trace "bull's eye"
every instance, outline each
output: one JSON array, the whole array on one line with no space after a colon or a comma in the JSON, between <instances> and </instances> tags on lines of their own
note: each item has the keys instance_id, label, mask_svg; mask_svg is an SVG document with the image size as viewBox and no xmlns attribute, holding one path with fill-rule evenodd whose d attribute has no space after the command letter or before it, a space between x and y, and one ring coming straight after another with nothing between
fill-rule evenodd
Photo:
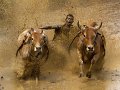
<instances>
[{"instance_id":1,"label":"bull's eye","mask_svg":"<svg viewBox=\"0 0 120 90\"><path fill-rule=\"evenodd\" d=\"M86 37L86 33L84 33L83 36Z\"/></svg>"},{"instance_id":2,"label":"bull's eye","mask_svg":"<svg viewBox=\"0 0 120 90\"><path fill-rule=\"evenodd\" d=\"M33 37L30 39L33 40Z\"/></svg>"},{"instance_id":3,"label":"bull's eye","mask_svg":"<svg viewBox=\"0 0 120 90\"><path fill-rule=\"evenodd\" d=\"M84 33L83 35L85 37L86 37Z\"/></svg>"},{"instance_id":4,"label":"bull's eye","mask_svg":"<svg viewBox=\"0 0 120 90\"><path fill-rule=\"evenodd\" d=\"M45 37L46 36L41 37L44 39Z\"/></svg>"}]
</instances>

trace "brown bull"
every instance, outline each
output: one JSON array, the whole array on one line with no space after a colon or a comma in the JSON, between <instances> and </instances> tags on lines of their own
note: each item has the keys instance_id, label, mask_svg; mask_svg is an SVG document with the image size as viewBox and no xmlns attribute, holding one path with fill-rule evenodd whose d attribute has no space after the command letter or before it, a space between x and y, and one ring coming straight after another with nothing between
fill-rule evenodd
<instances>
[{"instance_id":1,"label":"brown bull","mask_svg":"<svg viewBox=\"0 0 120 90\"><path fill-rule=\"evenodd\" d=\"M79 38L77 45L77 52L79 56L80 73L80 77L84 75L83 70L83 66L84 68L85 64L89 64L90 65L86 75L89 79L91 77L91 73L92 69L95 65L96 64L99 62L103 63L102 62L102 61L105 55L105 37L99 33L98 32L99 28L100 29L102 25L102 22L101 25L97 28L91 28L85 25L84 24L84 28L81 29L81 28L78 23L78 27L80 28L80 30L73 40L72 43L76 37L80 37Z\"/></svg>"},{"instance_id":2,"label":"brown bull","mask_svg":"<svg viewBox=\"0 0 120 90\"><path fill-rule=\"evenodd\" d=\"M39 70L41 65L46 62L46 61L48 58L49 51L48 48L47 43L48 45L48 40L46 35L44 34L43 30L39 29L38 30L34 30L33 28L26 30L22 33L20 34L18 38L19 48L17 49L16 56L18 55L18 52L20 52L20 56L21 54L23 60L25 64L23 75L21 76L23 79L27 79L29 77L39 78L40 70Z\"/></svg>"}]
</instances>

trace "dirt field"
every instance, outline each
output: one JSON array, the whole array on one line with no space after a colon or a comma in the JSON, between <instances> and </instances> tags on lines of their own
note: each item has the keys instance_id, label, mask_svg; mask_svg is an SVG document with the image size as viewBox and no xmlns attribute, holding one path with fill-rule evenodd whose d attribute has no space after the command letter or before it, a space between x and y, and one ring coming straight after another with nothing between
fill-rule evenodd
<instances>
[{"instance_id":1,"label":"dirt field","mask_svg":"<svg viewBox=\"0 0 120 90\"><path fill-rule=\"evenodd\" d=\"M119 43L120 35L120 0L0 0L0 8L1 6L0 13L0 90L120 90L120 41ZM106 44L106 51L105 62L103 70L99 72L94 73L91 79L89 79L85 77L79 78L78 75L78 62L75 51L76 50L72 51L73 56L68 56L66 51L60 49L60 52L58 53L59 57L63 54L65 59L60 59L56 60L53 58L49 59L47 63L43 66L41 68L41 75L40 79L36 85L36 80L19 81L16 77L14 71L18 68L20 67L21 58L19 57L15 58L15 54L17 47L17 38L20 33L27 28L37 28L41 26L48 25L63 24L65 18L68 13L72 13L75 17L75 21L74 24L75 26L78 20L79 20L81 25L82 24L88 24L92 19L92 21L103 22L102 31L103 31L106 38L107 43ZM46 31L46 32L48 36L49 40L51 40L53 36L53 31Z\"/></svg>"}]
</instances>

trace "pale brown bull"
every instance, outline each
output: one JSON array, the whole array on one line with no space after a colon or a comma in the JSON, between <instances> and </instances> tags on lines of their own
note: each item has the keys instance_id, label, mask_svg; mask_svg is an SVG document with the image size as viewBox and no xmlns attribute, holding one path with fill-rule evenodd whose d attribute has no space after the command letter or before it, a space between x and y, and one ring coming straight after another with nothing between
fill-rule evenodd
<instances>
[{"instance_id":1,"label":"pale brown bull","mask_svg":"<svg viewBox=\"0 0 120 90\"><path fill-rule=\"evenodd\" d=\"M90 78L91 78L91 73L92 69L97 62L101 62L102 64L102 61L105 55L105 37L99 33L98 32L99 28L100 29L102 25L102 22L98 28L91 28L85 25L84 24L82 29L79 24L78 22L78 28L79 26L80 30L73 40L72 43L76 37L80 37L79 38L77 45L77 51L79 58L80 73L80 77L84 75L83 70L83 66L84 68L85 64L89 64L90 62L90 65L87 73L86 74L87 77ZM71 47L72 42L70 45Z\"/></svg>"},{"instance_id":2,"label":"pale brown bull","mask_svg":"<svg viewBox=\"0 0 120 90\"><path fill-rule=\"evenodd\" d=\"M33 28L26 30L22 33L19 35L18 40L19 46L16 53L16 57L17 56L19 51L25 64L23 75L21 77L22 79L26 79L30 77L39 78L40 70L39 70L41 65L46 62L46 61L48 58L49 53L48 44L48 39L46 35L44 34L43 30L39 29L35 30L37 29L34 30Z\"/></svg>"}]
</instances>

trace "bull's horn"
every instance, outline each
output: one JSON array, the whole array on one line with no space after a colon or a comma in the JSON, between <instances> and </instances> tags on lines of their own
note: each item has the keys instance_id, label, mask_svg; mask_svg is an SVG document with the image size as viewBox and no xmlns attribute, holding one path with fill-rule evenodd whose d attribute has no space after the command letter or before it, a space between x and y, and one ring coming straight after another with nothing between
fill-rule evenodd
<instances>
[{"instance_id":1,"label":"bull's horn","mask_svg":"<svg viewBox=\"0 0 120 90\"><path fill-rule=\"evenodd\" d=\"M42 28L40 33L42 34L43 32Z\"/></svg>"},{"instance_id":2,"label":"bull's horn","mask_svg":"<svg viewBox=\"0 0 120 90\"><path fill-rule=\"evenodd\" d=\"M31 28L32 31L34 31L34 28Z\"/></svg>"},{"instance_id":3,"label":"bull's horn","mask_svg":"<svg viewBox=\"0 0 120 90\"><path fill-rule=\"evenodd\" d=\"M99 27L96 28L97 30L101 28L102 26L102 22L101 22Z\"/></svg>"},{"instance_id":4,"label":"bull's horn","mask_svg":"<svg viewBox=\"0 0 120 90\"><path fill-rule=\"evenodd\" d=\"M77 25L80 30L81 30L81 27L78 20Z\"/></svg>"}]
</instances>

